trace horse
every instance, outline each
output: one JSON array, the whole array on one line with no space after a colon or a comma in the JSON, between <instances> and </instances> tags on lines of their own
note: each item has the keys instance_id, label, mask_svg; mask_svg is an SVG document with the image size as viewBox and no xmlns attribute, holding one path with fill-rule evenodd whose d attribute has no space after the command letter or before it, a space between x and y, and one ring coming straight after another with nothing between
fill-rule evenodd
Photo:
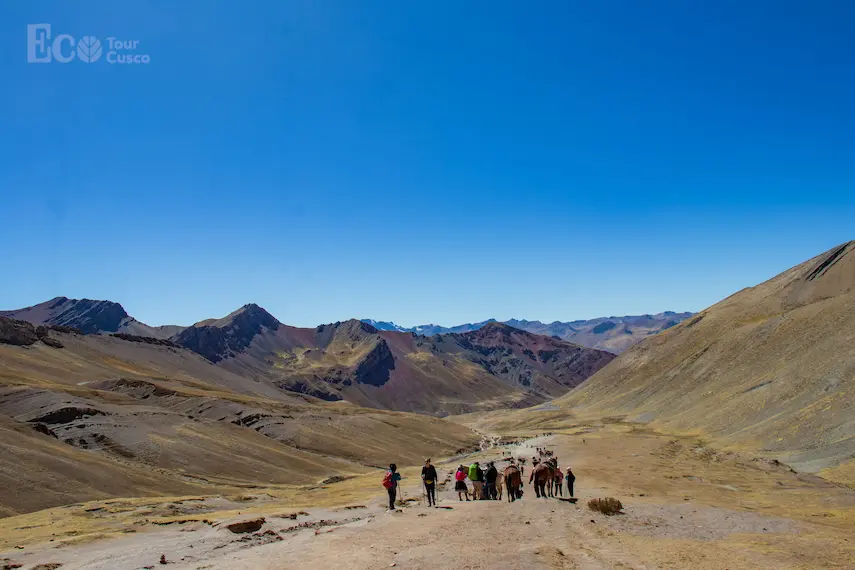
<instances>
[{"instance_id":1,"label":"horse","mask_svg":"<svg viewBox=\"0 0 855 570\"><path fill-rule=\"evenodd\" d=\"M514 465L510 465L504 469L504 480L507 493L508 502L512 502L521 497L522 478L519 469Z\"/></svg>"},{"instance_id":2,"label":"horse","mask_svg":"<svg viewBox=\"0 0 855 570\"><path fill-rule=\"evenodd\" d=\"M554 477L553 470L545 463L540 463L531 471L529 483L534 485L536 496L539 498L547 498L547 492L546 487L550 484L550 496L551 494L551 483Z\"/></svg>"}]
</instances>

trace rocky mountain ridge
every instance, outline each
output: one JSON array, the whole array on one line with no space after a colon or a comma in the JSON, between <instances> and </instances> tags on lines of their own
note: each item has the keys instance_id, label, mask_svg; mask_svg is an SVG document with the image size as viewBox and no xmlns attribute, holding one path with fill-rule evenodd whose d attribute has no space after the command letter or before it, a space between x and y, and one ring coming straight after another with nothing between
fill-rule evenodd
<instances>
[{"instance_id":1,"label":"rocky mountain ridge","mask_svg":"<svg viewBox=\"0 0 855 570\"><path fill-rule=\"evenodd\" d=\"M253 304L221 320L207 320L184 330L170 340L237 374L271 384L279 389L330 401L346 400L359 405L442 415L498 407L519 407L559 396L607 364L614 355L496 324L471 333L423 337L410 333L379 330L367 323L353 319L305 330L281 324L265 311Z\"/></svg>"},{"instance_id":2,"label":"rocky mountain ridge","mask_svg":"<svg viewBox=\"0 0 855 570\"><path fill-rule=\"evenodd\" d=\"M556 321L549 323L538 321L511 319L501 323L532 333L551 336L588 347L605 350L617 354L646 338L676 325L692 316L691 312L676 313L670 310L653 315L649 314L633 316L615 316L567 322ZM424 336L430 336L439 334L460 333L477 330L491 323L500 322L494 319L448 327L432 324L409 327L401 327L393 322L362 319L380 330L409 332Z\"/></svg>"}]
</instances>

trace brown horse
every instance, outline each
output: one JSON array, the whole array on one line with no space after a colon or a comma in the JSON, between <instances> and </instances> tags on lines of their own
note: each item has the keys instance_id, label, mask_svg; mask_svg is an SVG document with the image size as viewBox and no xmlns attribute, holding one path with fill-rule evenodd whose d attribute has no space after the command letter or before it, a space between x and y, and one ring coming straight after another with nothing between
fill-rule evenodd
<instances>
[{"instance_id":1,"label":"brown horse","mask_svg":"<svg viewBox=\"0 0 855 570\"><path fill-rule=\"evenodd\" d=\"M553 457L545 461L544 463L549 470L549 479L547 483L547 489L549 497L554 497L556 492L555 485L555 480L556 470L558 466L557 459Z\"/></svg>"},{"instance_id":2,"label":"brown horse","mask_svg":"<svg viewBox=\"0 0 855 570\"><path fill-rule=\"evenodd\" d=\"M519 469L514 465L510 465L504 469L504 479L507 492L508 502L514 502L516 499L521 498L522 478Z\"/></svg>"},{"instance_id":3,"label":"brown horse","mask_svg":"<svg viewBox=\"0 0 855 570\"><path fill-rule=\"evenodd\" d=\"M534 467L530 475L529 484L533 482L537 498L547 498L547 491L546 487L551 484L551 482L554 477L553 470L545 463L540 463Z\"/></svg>"}]
</instances>

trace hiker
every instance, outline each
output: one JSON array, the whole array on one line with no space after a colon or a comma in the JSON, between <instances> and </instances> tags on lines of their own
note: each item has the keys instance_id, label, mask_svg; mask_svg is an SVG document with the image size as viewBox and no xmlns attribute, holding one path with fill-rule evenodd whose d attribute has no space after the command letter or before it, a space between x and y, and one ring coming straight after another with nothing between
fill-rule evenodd
<instances>
[{"instance_id":1,"label":"hiker","mask_svg":"<svg viewBox=\"0 0 855 570\"><path fill-rule=\"evenodd\" d=\"M436 506L436 499L435 490L437 478L437 473L435 468L431 463L431 459L425 459L425 464L422 470L421 475L426 491L428 502L428 506Z\"/></svg>"},{"instance_id":2,"label":"hiker","mask_svg":"<svg viewBox=\"0 0 855 570\"><path fill-rule=\"evenodd\" d=\"M569 466L566 469L565 477L567 482L569 497L574 498L574 490L575 476Z\"/></svg>"},{"instance_id":3,"label":"hiker","mask_svg":"<svg viewBox=\"0 0 855 570\"><path fill-rule=\"evenodd\" d=\"M463 501L461 494L465 495L466 501L469 501L469 494L467 486L465 482L467 476L467 472L466 468L462 465L460 465L455 475L455 489L458 493L458 497L460 501Z\"/></svg>"},{"instance_id":4,"label":"hiker","mask_svg":"<svg viewBox=\"0 0 855 570\"><path fill-rule=\"evenodd\" d=\"M389 465L389 469L386 473L383 480L383 486L387 490L389 498L389 510L395 511L395 499L396 499L398 483L401 479L401 475L397 471L397 467L394 463Z\"/></svg>"},{"instance_id":5,"label":"hiker","mask_svg":"<svg viewBox=\"0 0 855 570\"><path fill-rule=\"evenodd\" d=\"M556 465L555 469L554 480L554 487L558 495L563 497L563 484L564 474L560 468Z\"/></svg>"},{"instance_id":6,"label":"hiker","mask_svg":"<svg viewBox=\"0 0 855 570\"><path fill-rule=\"evenodd\" d=\"M496 481L498 477L498 471L495 467L493 462L490 462L487 470L485 474L485 479L486 483L485 494L486 499L491 500L496 500L497 496Z\"/></svg>"},{"instance_id":7,"label":"hiker","mask_svg":"<svg viewBox=\"0 0 855 570\"><path fill-rule=\"evenodd\" d=\"M497 496L497 500L501 501L503 496L503 486L504 478L500 472L495 482L495 489ZM513 463L510 464L513 465Z\"/></svg>"},{"instance_id":8,"label":"hiker","mask_svg":"<svg viewBox=\"0 0 855 570\"><path fill-rule=\"evenodd\" d=\"M479 500L483 499L483 473L478 462L477 461L469 466L468 476L473 485L473 500Z\"/></svg>"}]
</instances>

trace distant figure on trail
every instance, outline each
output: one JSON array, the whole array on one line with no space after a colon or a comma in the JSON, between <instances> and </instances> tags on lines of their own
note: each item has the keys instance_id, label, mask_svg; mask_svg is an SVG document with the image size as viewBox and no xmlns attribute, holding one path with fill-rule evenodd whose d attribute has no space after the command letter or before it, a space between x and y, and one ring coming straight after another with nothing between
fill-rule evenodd
<instances>
[{"instance_id":1,"label":"distant figure on trail","mask_svg":"<svg viewBox=\"0 0 855 570\"><path fill-rule=\"evenodd\" d=\"M397 471L397 467L394 463L389 465L389 469L386 473L383 480L383 486L387 490L389 498L389 510L395 511L395 499L396 501L398 483L401 479L401 475Z\"/></svg>"},{"instance_id":2,"label":"distant figure on trail","mask_svg":"<svg viewBox=\"0 0 855 570\"><path fill-rule=\"evenodd\" d=\"M435 492L437 477L437 473L435 468L431 463L431 459L425 459L425 464L422 470L421 475L426 491L428 502L428 506L436 506L436 496Z\"/></svg>"},{"instance_id":3,"label":"distant figure on trail","mask_svg":"<svg viewBox=\"0 0 855 570\"><path fill-rule=\"evenodd\" d=\"M473 500L481 500L484 498L483 493L484 475L479 463L477 461L469 466L468 476L473 485Z\"/></svg>"},{"instance_id":4,"label":"distant figure on trail","mask_svg":"<svg viewBox=\"0 0 855 570\"><path fill-rule=\"evenodd\" d=\"M467 486L465 482L467 475L467 469L461 464L455 474L455 489L458 493L458 497L460 501L464 501L460 494L465 495L466 501L469 501L469 494Z\"/></svg>"},{"instance_id":5,"label":"distant figure on trail","mask_svg":"<svg viewBox=\"0 0 855 570\"><path fill-rule=\"evenodd\" d=\"M485 490L485 498L489 500L496 500L497 496L496 481L498 477L498 471L495 467L493 462L490 462L487 470L485 474L486 489Z\"/></svg>"},{"instance_id":6,"label":"distant figure on trail","mask_svg":"<svg viewBox=\"0 0 855 570\"><path fill-rule=\"evenodd\" d=\"M569 496L569 497L574 498L574 484L576 479L571 469L567 466L565 476L566 478Z\"/></svg>"}]
</instances>

